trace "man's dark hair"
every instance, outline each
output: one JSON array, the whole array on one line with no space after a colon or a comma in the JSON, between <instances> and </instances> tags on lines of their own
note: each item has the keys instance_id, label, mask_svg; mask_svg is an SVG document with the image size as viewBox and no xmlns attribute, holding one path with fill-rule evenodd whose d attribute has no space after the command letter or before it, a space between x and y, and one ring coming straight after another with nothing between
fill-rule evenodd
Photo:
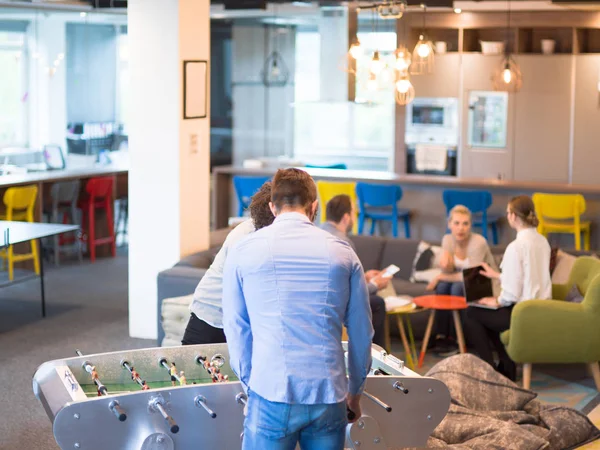
<instances>
[{"instance_id":1,"label":"man's dark hair","mask_svg":"<svg viewBox=\"0 0 600 450\"><path fill-rule=\"evenodd\" d=\"M256 230L263 228L272 224L275 218L270 210L269 203L271 199L272 182L266 181L261 187L252 197L249 207L250 215L253 221Z\"/></svg>"},{"instance_id":2,"label":"man's dark hair","mask_svg":"<svg viewBox=\"0 0 600 450\"><path fill-rule=\"evenodd\" d=\"M313 179L307 172L294 168L287 169L279 169L273 179L272 186L271 201L278 212L285 207L304 208L308 214L312 204L317 198L317 193L316 186Z\"/></svg>"},{"instance_id":3,"label":"man's dark hair","mask_svg":"<svg viewBox=\"0 0 600 450\"><path fill-rule=\"evenodd\" d=\"M342 219L345 214L352 214L352 202L350 196L345 194L341 194L334 197L327 203L326 208L326 216L327 220L338 224Z\"/></svg>"}]
</instances>

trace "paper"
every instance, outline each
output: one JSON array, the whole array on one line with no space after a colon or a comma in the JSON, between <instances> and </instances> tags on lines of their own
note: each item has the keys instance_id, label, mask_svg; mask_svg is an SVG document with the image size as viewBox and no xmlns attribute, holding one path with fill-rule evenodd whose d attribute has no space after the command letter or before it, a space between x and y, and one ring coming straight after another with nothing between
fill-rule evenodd
<instances>
[{"instance_id":1,"label":"paper","mask_svg":"<svg viewBox=\"0 0 600 450\"><path fill-rule=\"evenodd\" d=\"M404 307L412 304L414 308L416 306L413 302L413 298L409 296L389 296L384 299L386 306L386 311L391 311L401 307Z\"/></svg>"}]
</instances>

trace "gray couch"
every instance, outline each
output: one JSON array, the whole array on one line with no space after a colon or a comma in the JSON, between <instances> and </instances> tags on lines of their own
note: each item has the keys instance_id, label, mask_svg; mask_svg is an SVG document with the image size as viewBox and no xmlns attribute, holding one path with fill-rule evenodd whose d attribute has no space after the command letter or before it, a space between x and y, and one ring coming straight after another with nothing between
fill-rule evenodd
<instances>
[{"instance_id":1,"label":"gray couch","mask_svg":"<svg viewBox=\"0 0 600 450\"><path fill-rule=\"evenodd\" d=\"M425 293L426 283L414 283L409 281L412 271L412 266L420 240L395 239L360 235L351 237L356 247L357 253L365 269L382 269L393 263L401 268L392 281L396 292L400 295L420 296ZM164 332L161 322L162 303L164 299L192 294L198 283L212 262L220 246L215 246L209 250L191 255L183 259L173 267L158 274L158 296L157 309L158 345L160 345L164 337ZM413 325L418 336L424 328L426 316L421 320L416 316Z\"/></svg>"},{"instance_id":2,"label":"gray couch","mask_svg":"<svg viewBox=\"0 0 600 450\"><path fill-rule=\"evenodd\" d=\"M357 254L365 269L382 269L393 263L401 268L392 281L394 287L398 295L420 296L426 293L426 283L416 283L409 281L412 273L412 267L420 240L399 239L359 235L351 237L356 247ZM170 269L161 272L158 276L158 296L157 309L158 345L160 346L164 336L161 320L162 302L168 298L184 296L193 293L198 283L212 262L221 245L217 245L208 250L191 255L183 259ZM411 317L413 329L416 336L422 336L425 329L427 314L416 314ZM494 257L499 261L506 247L490 247ZM577 256L591 253L582 251L569 251L570 255ZM395 331L395 321L390 321L391 333Z\"/></svg>"}]
</instances>

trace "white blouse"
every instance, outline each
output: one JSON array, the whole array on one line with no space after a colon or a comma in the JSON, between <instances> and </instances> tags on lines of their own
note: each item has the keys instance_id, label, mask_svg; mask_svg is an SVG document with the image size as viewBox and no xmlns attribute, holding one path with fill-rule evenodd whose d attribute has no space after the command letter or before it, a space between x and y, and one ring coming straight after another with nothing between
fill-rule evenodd
<instances>
[{"instance_id":1,"label":"white blouse","mask_svg":"<svg viewBox=\"0 0 600 450\"><path fill-rule=\"evenodd\" d=\"M518 232L515 240L509 244L506 250L500 267L502 271L500 279L502 290L497 302L501 305L505 306L522 301L533 299L550 299L552 294L552 287L550 273L550 260L551 248L546 238L537 232L536 228L528 228Z\"/></svg>"}]
</instances>

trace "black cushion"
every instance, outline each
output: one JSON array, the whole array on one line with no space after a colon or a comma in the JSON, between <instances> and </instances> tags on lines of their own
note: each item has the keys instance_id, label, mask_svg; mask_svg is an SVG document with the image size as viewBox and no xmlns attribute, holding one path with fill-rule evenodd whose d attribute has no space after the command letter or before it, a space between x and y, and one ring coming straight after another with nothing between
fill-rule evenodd
<instances>
[{"instance_id":1,"label":"black cushion","mask_svg":"<svg viewBox=\"0 0 600 450\"><path fill-rule=\"evenodd\" d=\"M420 255L415 265L415 271L422 271L427 270L431 268L432 261L434 254L430 247L423 251Z\"/></svg>"}]
</instances>

